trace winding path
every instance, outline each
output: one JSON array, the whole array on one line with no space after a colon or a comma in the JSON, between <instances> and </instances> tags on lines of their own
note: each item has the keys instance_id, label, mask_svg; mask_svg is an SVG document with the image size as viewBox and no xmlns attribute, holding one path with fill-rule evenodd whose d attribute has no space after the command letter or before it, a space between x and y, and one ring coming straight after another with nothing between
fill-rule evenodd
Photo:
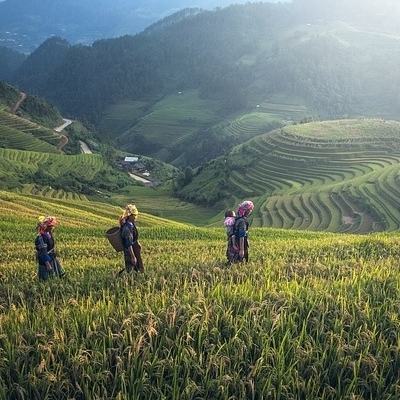
<instances>
[{"instance_id":1,"label":"winding path","mask_svg":"<svg viewBox=\"0 0 400 400\"><path fill-rule=\"evenodd\" d=\"M13 114L14 115L22 102L25 100L26 96L27 95L23 92L20 92L20 93L19 97L17 101L14 105L11 110L11 114Z\"/></svg>"},{"instance_id":2,"label":"winding path","mask_svg":"<svg viewBox=\"0 0 400 400\"><path fill-rule=\"evenodd\" d=\"M141 177L132 173L128 173L130 177L131 177L136 180L147 184L151 183L151 181Z\"/></svg>"},{"instance_id":3,"label":"winding path","mask_svg":"<svg viewBox=\"0 0 400 400\"><path fill-rule=\"evenodd\" d=\"M55 132L60 133L61 141L59 148L60 152L62 152L63 147L67 145L68 141L68 139L66 135L62 134L61 133L66 126L70 125L73 121L68 119L65 119L63 118L64 123L61 125L53 129Z\"/></svg>"},{"instance_id":4,"label":"winding path","mask_svg":"<svg viewBox=\"0 0 400 400\"><path fill-rule=\"evenodd\" d=\"M82 153L87 154L92 154L92 152L86 143L82 141L79 141Z\"/></svg>"},{"instance_id":5,"label":"winding path","mask_svg":"<svg viewBox=\"0 0 400 400\"><path fill-rule=\"evenodd\" d=\"M54 127L54 131L58 132L59 133L66 127L72 123L74 121L67 119L65 119L63 118L64 123L61 125L55 128Z\"/></svg>"}]
</instances>

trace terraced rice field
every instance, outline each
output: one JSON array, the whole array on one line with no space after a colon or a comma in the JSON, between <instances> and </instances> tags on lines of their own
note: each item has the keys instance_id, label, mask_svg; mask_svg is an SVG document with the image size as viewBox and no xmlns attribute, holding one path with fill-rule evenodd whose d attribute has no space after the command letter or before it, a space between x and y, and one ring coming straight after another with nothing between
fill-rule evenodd
<instances>
[{"instance_id":1,"label":"terraced rice field","mask_svg":"<svg viewBox=\"0 0 400 400\"><path fill-rule=\"evenodd\" d=\"M119 399L229 400L236 399L304 399L327 400L352 399L398 399L400 395L399 297L400 293L400 238L398 234L379 233L366 236L258 228L250 228L251 251L249 262L228 267L225 263L225 232L223 228L196 228L141 213L137 222L140 232L145 270L144 274L116 275L123 264L122 254L116 253L104 235L105 230L115 225L121 210L109 204L76 200L49 199L0 191L0 234L10 244L2 247L0 276L0 399ZM58 217L55 232L58 256L67 272L63 279L54 278L44 282L39 281L33 246L37 216L50 214ZM296 196L293 201L276 198L277 212L285 221L300 208L317 216L319 207L314 196Z\"/></svg>"},{"instance_id":2,"label":"terraced rice field","mask_svg":"<svg viewBox=\"0 0 400 400\"><path fill-rule=\"evenodd\" d=\"M234 172L229 179L234 188L244 187L240 196L256 198L267 194L267 199L254 218L256 225L269 227L357 233L386 230L395 231L400 228L400 215L398 203L400 192L400 124L389 121L373 121L361 120L356 122L336 121L291 126L257 137L247 144L256 155L256 160L246 172Z\"/></svg>"},{"instance_id":3,"label":"terraced rice field","mask_svg":"<svg viewBox=\"0 0 400 400\"><path fill-rule=\"evenodd\" d=\"M130 129L121 136L121 139L129 142L135 134L143 135L148 140L158 144L166 148L172 147L194 133L204 124L209 124L217 121L217 116L213 107L213 102L201 100L198 96L197 91L188 91L171 95L156 104L151 110L141 117L134 127Z\"/></svg>"},{"instance_id":4,"label":"terraced rice field","mask_svg":"<svg viewBox=\"0 0 400 400\"><path fill-rule=\"evenodd\" d=\"M59 153L60 136L51 130L42 127L27 120L11 114L7 112L0 110L0 143L1 147L6 148L51 153Z\"/></svg>"}]
</instances>

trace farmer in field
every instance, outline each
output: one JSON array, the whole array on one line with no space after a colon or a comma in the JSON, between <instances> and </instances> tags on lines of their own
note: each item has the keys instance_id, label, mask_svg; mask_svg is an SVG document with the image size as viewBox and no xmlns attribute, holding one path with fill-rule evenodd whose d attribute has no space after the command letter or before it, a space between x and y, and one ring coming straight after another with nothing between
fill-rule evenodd
<instances>
[{"instance_id":1,"label":"farmer in field","mask_svg":"<svg viewBox=\"0 0 400 400\"><path fill-rule=\"evenodd\" d=\"M235 241L229 241L228 244L227 253L228 263L238 262L242 262L244 260L248 263L248 251L249 247L248 236L248 227L249 229L248 217L254 208L254 204L251 201L247 200L239 204L235 220L233 231L235 237Z\"/></svg>"},{"instance_id":2,"label":"farmer in field","mask_svg":"<svg viewBox=\"0 0 400 400\"><path fill-rule=\"evenodd\" d=\"M135 222L138 216L138 211L135 205L128 204L123 214L120 218L120 227L121 237L124 249L124 256L125 268L118 272L120 276L125 271L129 273L133 270L137 272L144 272L143 262L141 256L141 246L138 240L138 231L136 227Z\"/></svg>"},{"instance_id":3,"label":"farmer in field","mask_svg":"<svg viewBox=\"0 0 400 400\"><path fill-rule=\"evenodd\" d=\"M66 274L58 259L55 250L55 241L53 231L57 222L55 217L48 216L46 217L40 217L36 227L38 232L38 234L35 240L36 256L38 263L38 276L40 280L46 280L54 276L62 277Z\"/></svg>"}]
</instances>

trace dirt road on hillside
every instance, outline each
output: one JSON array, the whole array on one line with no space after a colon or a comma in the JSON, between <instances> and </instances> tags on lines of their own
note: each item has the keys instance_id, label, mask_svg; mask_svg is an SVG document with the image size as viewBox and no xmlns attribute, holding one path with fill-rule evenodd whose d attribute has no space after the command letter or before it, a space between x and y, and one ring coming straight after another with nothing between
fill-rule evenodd
<instances>
[{"instance_id":1,"label":"dirt road on hillside","mask_svg":"<svg viewBox=\"0 0 400 400\"><path fill-rule=\"evenodd\" d=\"M91 150L90 149L87 144L82 141L79 141L81 149L81 152L85 154L92 154Z\"/></svg>"},{"instance_id":2,"label":"dirt road on hillside","mask_svg":"<svg viewBox=\"0 0 400 400\"><path fill-rule=\"evenodd\" d=\"M64 128L69 125L74 121L67 119L65 119L63 118L64 123L61 125L55 128L53 128L54 131L60 134L60 139L61 137L59 148L60 152L63 153L63 150L62 150L67 144L68 143L68 139L66 135L60 133L64 130Z\"/></svg>"},{"instance_id":3,"label":"dirt road on hillside","mask_svg":"<svg viewBox=\"0 0 400 400\"><path fill-rule=\"evenodd\" d=\"M14 115L22 102L25 100L26 96L27 95L23 92L20 92L20 93L19 97L17 101L11 109L11 114L13 114Z\"/></svg>"},{"instance_id":4,"label":"dirt road on hillside","mask_svg":"<svg viewBox=\"0 0 400 400\"><path fill-rule=\"evenodd\" d=\"M58 132L59 133L74 121L67 119L65 119L63 118L64 123L61 125L55 128L54 127L54 131Z\"/></svg>"},{"instance_id":5,"label":"dirt road on hillside","mask_svg":"<svg viewBox=\"0 0 400 400\"><path fill-rule=\"evenodd\" d=\"M129 172L129 176L138 181L149 184L150 182L151 184L151 181L134 174L130 173Z\"/></svg>"}]
</instances>

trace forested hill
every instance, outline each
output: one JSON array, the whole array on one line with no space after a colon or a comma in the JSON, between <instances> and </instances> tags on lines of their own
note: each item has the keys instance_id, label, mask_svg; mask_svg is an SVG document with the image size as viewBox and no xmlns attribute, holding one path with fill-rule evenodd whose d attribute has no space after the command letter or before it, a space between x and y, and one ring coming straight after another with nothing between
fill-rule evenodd
<instances>
[{"instance_id":1,"label":"forested hill","mask_svg":"<svg viewBox=\"0 0 400 400\"><path fill-rule=\"evenodd\" d=\"M384 32L379 19L377 27L367 26L367 17L362 18L368 7L355 14L344 14L350 7L347 1L342 7L340 2L328 2L322 7L317 7L314 0L298 0L291 3L251 3L193 14L189 12L182 21L182 11L176 15L177 22L160 23L161 28L133 36L98 41L91 46L71 46L63 40L52 38L41 45L21 66L14 76L11 83L47 98L66 112L96 120L106 105L124 99L156 98L172 90L200 88L202 96L221 100L220 111L224 113L240 110L271 93L291 93L305 100L309 108L322 117L337 117L347 113L360 113L381 104L376 113L395 114L398 108L393 102L397 98L393 83L399 80L398 64L400 55L393 49L399 38L392 32ZM385 15L387 26L391 27L392 18L396 19L398 14ZM376 15L375 6L370 13Z\"/></svg>"},{"instance_id":2,"label":"forested hill","mask_svg":"<svg viewBox=\"0 0 400 400\"><path fill-rule=\"evenodd\" d=\"M61 36L66 39L72 44L85 44L89 45L94 41L103 38L116 37L127 34L135 34L164 17L184 8L193 7L211 10L217 7L224 7L234 2L246 3L244 0L149 0L83 0L1 0L0 5L0 44L14 50L26 53L32 52L44 41L48 38L55 35ZM279 2L282 0L268 0L272 2Z\"/></svg>"},{"instance_id":3,"label":"forested hill","mask_svg":"<svg viewBox=\"0 0 400 400\"><path fill-rule=\"evenodd\" d=\"M113 120L107 133L124 149L136 153L146 153L169 162L177 159L178 155L171 152L180 144L204 137L207 129L221 123L211 137L217 137L227 118L247 113L257 107L276 110L284 103L304 111L294 118L286 107L279 117L282 120L308 116L318 120L360 116L400 119L398 91L400 52L398 27L399 7L389 0L377 4L367 0L360 9L358 1L325 1L322 6L317 0L295 0L290 3L250 3L209 11L183 10L136 35L97 41L91 46L72 46L63 38L53 37L45 42L23 62L9 81L21 89L44 97L60 108L62 114L85 117L101 129L106 111L110 116L110 107L129 100L135 109L129 111L130 119L119 125ZM167 107L162 120L158 114L150 131L146 131L145 122L156 115L157 104L171 94L186 93L194 90L199 102L188 100L177 108ZM162 132L156 138L148 136L159 126L167 127L172 125L171 114L174 118L174 131L180 135L171 137ZM200 101L203 113L200 117L185 107L199 108ZM196 149L198 155L210 150L210 158L215 158L214 149ZM158 140L162 134L172 150ZM186 132L179 132L179 125L186 124ZM266 127L261 124L258 134L266 131ZM214 147L226 148L226 143Z\"/></svg>"}]
</instances>

